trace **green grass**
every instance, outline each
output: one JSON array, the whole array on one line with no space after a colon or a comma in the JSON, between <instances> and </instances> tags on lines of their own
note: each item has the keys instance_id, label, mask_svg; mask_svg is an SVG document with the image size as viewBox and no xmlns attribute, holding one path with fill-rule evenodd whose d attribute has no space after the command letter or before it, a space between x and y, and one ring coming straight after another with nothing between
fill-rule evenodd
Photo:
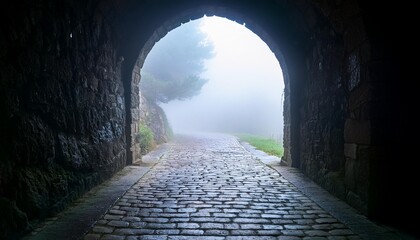
<instances>
[{"instance_id":1,"label":"green grass","mask_svg":"<svg viewBox=\"0 0 420 240\"><path fill-rule=\"evenodd\" d=\"M284 151L283 146L279 143L272 139L262 137L248 134L235 134L236 136L240 138L241 141L243 141L247 142L259 150L263 151L271 155L277 156L278 157L282 157Z\"/></svg>"}]
</instances>

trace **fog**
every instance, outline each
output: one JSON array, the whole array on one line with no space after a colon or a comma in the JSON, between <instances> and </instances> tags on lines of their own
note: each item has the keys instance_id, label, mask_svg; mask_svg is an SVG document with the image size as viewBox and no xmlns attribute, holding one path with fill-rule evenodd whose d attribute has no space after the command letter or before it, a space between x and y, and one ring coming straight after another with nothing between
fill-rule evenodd
<instances>
[{"instance_id":1,"label":"fog","mask_svg":"<svg viewBox=\"0 0 420 240\"><path fill-rule=\"evenodd\" d=\"M198 131L209 131L239 133L247 133L269 137L282 141L283 129L283 100L284 84L282 72L278 61L267 45L255 34L244 26L224 18L214 17L205 17L200 20L200 28L207 36L207 41L211 41L214 46L214 57L205 61L205 70L200 76L209 80L202 88L200 94L188 100L181 101L175 100L165 104L160 104L166 113L170 124L175 133ZM180 26L175 32L184 26Z\"/></svg>"}]
</instances>

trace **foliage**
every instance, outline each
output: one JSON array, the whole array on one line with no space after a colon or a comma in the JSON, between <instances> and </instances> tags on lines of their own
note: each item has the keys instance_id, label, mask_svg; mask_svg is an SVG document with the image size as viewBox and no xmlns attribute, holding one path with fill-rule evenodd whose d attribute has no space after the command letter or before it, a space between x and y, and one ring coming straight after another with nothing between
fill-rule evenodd
<instances>
[{"instance_id":1,"label":"foliage","mask_svg":"<svg viewBox=\"0 0 420 240\"><path fill-rule=\"evenodd\" d=\"M191 75L187 77L183 78L176 79L172 79L172 81L163 81L154 77L154 75L146 72L142 72L142 76L141 91L148 100L152 102L159 103L157 102L167 103L175 99L180 100L184 100L189 99L199 94L202 87L208 80L201 78L196 75Z\"/></svg>"},{"instance_id":2,"label":"foliage","mask_svg":"<svg viewBox=\"0 0 420 240\"><path fill-rule=\"evenodd\" d=\"M210 59L213 55L213 45L206 40L206 36L199 28L200 21L194 21L183 25L176 29L170 32L156 44L148 55L142 69L140 88L145 97L153 102L159 102L166 103L175 99L184 100L191 98L199 94L202 86L208 81L199 76L205 70L204 63L205 59Z\"/></svg>"},{"instance_id":3,"label":"foliage","mask_svg":"<svg viewBox=\"0 0 420 240\"><path fill-rule=\"evenodd\" d=\"M138 133L136 136L136 141L139 143L142 155L146 154L152 150L154 148L155 144L154 139L154 135L151 129L146 125L142 123L141 125L140 123L140 128Z\"/></svg>"},{"instance_id":4,"label":"foliage","mask_svg":"<svg viewBox=\"0 0 420 240\"><path fill-rule=\"evenodd\" d=\"M278 157L282 157L284 151L283 146L279 143L272 139L262 137L248 134L236 134L236 136L240 138L240 140L247 142L258 149L267 153Z\"/></svg>"}]
</instances>

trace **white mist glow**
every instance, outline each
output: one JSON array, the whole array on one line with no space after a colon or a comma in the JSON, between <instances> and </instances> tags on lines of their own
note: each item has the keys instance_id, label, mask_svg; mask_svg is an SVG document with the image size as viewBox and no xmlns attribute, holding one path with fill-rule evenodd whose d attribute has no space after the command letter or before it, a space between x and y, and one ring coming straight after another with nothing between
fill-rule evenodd
<instances>
[{"instance_id":1,"label":"white mist glow","mask_svg":"<svg viewBox=\"0 0 420 240\"><path fill-rule=\"evenodd\" d=\"M215 46L215 57L206 62L207 71L201 76L210 80L201 90L201 94L187 101L174 101L162 105L175 132L194 131L212 131L245 132L282 139L283 125L283 109L282 102L284 83L281 68L276 58L267 45L255 34L244 26L221 17L205 17L197 21L202 21L202 31L206 33Z\"/></svg>"}]
</instances>

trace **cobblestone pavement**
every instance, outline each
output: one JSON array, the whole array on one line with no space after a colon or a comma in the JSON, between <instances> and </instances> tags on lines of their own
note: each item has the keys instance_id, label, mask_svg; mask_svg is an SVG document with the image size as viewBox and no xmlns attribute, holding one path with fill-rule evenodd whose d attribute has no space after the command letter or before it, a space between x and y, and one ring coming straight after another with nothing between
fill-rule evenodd
<instances>
[{"instance_id":1,"label":"cobblestone pavement","mask_svg":"<svg viewBox=\"0 0 420 240\"><path fill-rule=\"evenodd\" d=\"M153 168L120 198L94 226L85 237L85 240L96 239L206 239L213 240L236 239L360 239L357 235L308 198L276 171L262 163L242 147L234 137L223 135L205 135L201 136L182 136L172 143L171 148Z\"/></svg>"}]
</instances>

